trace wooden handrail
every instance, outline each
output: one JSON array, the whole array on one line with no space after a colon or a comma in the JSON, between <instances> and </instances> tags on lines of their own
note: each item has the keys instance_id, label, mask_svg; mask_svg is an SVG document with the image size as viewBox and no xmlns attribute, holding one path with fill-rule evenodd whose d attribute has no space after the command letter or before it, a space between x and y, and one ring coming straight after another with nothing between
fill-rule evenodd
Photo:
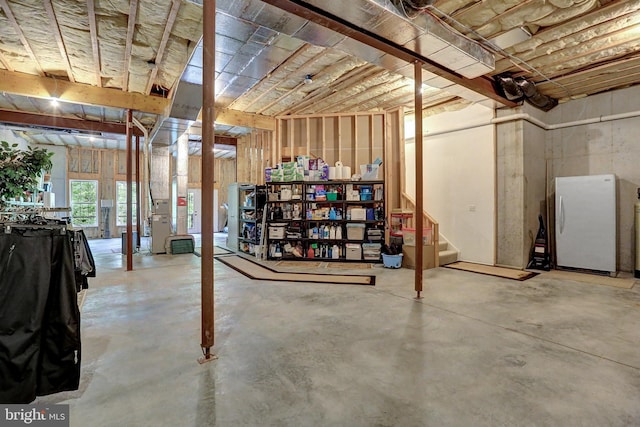
<instances>
[{"instance_id":1,"label":"wooden handrail","mask_svg":"<svg viewBox=\"0 0 640 427\"><path fill-rule=\"evenodd\" d=\"M423 210L423 216L425 228L431 227L432 233L432 242L434 245L434 263L435 267L439 267L439 224L430 214ZM402 208L411 209L414 213L416 208L416 203L410 195L403 191L401 194L401 198ZM412 218L410 224L412 227L414 226Z\"/></svg>"}]
</instances>

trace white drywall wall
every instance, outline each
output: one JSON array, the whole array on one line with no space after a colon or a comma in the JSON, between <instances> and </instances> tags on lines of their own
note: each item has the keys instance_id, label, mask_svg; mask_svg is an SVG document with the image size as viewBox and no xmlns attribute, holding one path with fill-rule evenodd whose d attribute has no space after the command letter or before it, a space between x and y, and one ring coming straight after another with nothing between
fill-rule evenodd
<instances>
[{"instance_id":1,"label":"white drywall wall","mask_svg":"<svg viewBox=\"0 0 640 427\"><path fill-rule=\"evenodd\" d=\"M479 105L474 105L460 111L441 114L424 119L424 130L427 135L424 140L424 209L439 222L441 234L447 238L460 252L460 260L489 264L494 264L495 230L494 220L495 212L495 172L494 125L487 125L468 130L446 133L446 129L451 129L465 125L488 123L493 117L493 110ZM415 197L415 145L413 128L414 122L410 116L406 121L406 172L407 192ZM445 132L430 138L429 132Z\"/></svg>"}]
</instances>

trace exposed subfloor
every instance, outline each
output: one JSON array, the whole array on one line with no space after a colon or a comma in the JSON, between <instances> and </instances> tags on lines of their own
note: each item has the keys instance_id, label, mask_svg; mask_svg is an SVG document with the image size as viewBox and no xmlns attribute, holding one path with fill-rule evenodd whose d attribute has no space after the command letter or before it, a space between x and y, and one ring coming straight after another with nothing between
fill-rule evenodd
<instances>
[{"instance_id":1,"label":"exposed subfloor","mask_svg":"<svg viewBox=\"0 0 640 427\"><path fill-rule=\"evenodd\" d=\"M38 398L36 403L70 403L71 426L557 426L640 426L640 286L627 289L548 277L543 274L522 282L443 268L424 271L424 299L414 300L413 270L376 268L351 272L377 274L376 286L252 281L219 262L215 262L215 361L200 365L200 258L194 255L134 255L135 271L123 271L125 257L106 248L110 241L92 241L99 277L92 279L82 309L82 374L80 390Z\"/></svg>"}]
</instances>

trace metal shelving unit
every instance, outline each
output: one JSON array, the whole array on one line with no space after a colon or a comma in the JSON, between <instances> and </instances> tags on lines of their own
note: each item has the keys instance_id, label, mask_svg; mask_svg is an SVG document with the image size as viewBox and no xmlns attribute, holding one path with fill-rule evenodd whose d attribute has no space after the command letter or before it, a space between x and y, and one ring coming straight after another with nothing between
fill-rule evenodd
<instances>
[{"instance_id":1,"label":"metal shelving unit","mask_svg":"<svg viewBox=\"0 0 640 427\"><path fill-rule=\"evenodd\" d=\"M384 238L385 218L384 181L296 181L267 183L266 230L267 259L282 259L303 260L380 262L379 250Z\"/></svg>"}]
</instances>

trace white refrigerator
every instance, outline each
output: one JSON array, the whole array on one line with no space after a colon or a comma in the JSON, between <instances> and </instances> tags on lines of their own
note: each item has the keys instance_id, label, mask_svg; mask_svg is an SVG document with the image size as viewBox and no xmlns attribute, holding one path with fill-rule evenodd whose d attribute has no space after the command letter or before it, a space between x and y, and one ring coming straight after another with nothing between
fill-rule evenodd
<instances>
[{"instance_id":1,"label":"white refrigerator","mask_svg":"<svg viewBox=\"0 0 640 427\"><path fill-rule=\"evenodd\" d=\"M556 262L557 266L601 271L616 274L616 183L615 176L611 174L602 175L567 177L559 177L555 179L555 216Z\"/></svg>"}]
</instances>

